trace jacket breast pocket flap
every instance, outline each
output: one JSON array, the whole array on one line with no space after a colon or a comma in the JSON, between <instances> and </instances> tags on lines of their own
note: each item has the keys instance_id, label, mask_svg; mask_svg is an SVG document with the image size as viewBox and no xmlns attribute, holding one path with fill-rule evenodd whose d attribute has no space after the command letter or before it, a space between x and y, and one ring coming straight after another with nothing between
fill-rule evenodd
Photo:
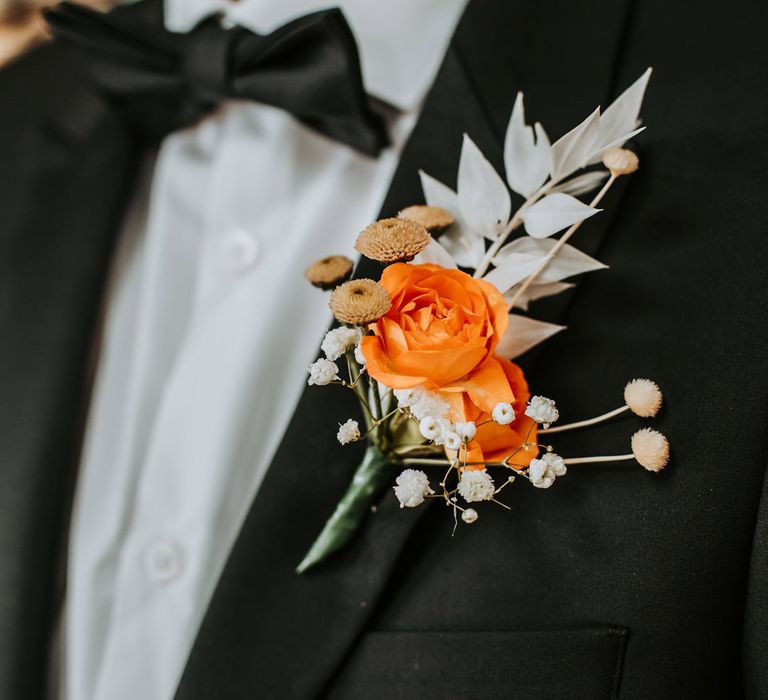
<instances>
[{"instance_id":1,"label":"jacket breast pocket flap","mask_svg":"<svg viewBox=\"0 0 768 700\"><path fill-rule=\"evenodd\" d=\"M329 700L554 700L597 700L617 697L627 634L626 629L607 626L565 630L462 632L371 632L364 635L335 680L328 696Z\"/></svg>"}]
</instances>

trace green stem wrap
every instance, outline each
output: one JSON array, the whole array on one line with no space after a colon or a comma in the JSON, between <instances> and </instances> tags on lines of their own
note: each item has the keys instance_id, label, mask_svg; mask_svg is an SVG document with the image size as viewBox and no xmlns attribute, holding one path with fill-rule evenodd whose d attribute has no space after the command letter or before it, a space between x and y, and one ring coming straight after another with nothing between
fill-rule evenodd
<instances>
[{"instance_id":1,"label":"green stem wrap","mask_svg":"<svg viewBox=\"0 0 768 700\"><path fill-rule=\"evenodd\" d=\"M393 475L389 460L377 446L369 444L362 461L358 467L347 490L321 532L297 568L297 573L303 573L324 560L330 555L346 546L352 539L370 510L379 491Z\"/></svg>"}]
</instances>

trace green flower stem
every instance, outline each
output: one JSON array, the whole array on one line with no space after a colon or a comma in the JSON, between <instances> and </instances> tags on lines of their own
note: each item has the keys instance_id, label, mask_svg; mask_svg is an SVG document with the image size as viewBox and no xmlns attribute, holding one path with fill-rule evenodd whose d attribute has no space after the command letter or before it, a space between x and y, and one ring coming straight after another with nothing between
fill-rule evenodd
<instances>
[{"instance_id":1,"label":"green flower stem","mask_svg":"<svg viewBox=\"0 0 768 700\"><path fill-rule=\"evenodd\" d=\"M393 472L388 458L376 445L369 445L362 461L358 467L346 492L321 532L297 568L297 573L303 573L347 545L360 527L381 489L392 478Z\"/></svg>"},{"instance_id":2,"label":"green flower stem","mask_svg":"<svg viewBox=\"0 0 768 700\"><path fill-rule=\"evenodd\" d=\"M374 418L371 410L365 398L365 389L360 386L362 382L358 365L355 361L351 351L349 351L345 354L350 380L349 388L351 388L360 402L367 428L370 431L374 426Z\"/></svg>"}]
</instances>

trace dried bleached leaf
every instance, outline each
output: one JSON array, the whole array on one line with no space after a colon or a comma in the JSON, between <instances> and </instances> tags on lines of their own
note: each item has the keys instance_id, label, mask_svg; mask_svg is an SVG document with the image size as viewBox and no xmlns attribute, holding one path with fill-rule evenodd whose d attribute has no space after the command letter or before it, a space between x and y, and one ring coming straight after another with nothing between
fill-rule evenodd
<instances>
[{"instance_id":1,"label":"dried bleached leaf","mask_svg":"<svg viewBox=\"0 0 768 700\"><path fill-rule=\"evenodd\" d=\"M578 175L563 182L550 190L550 194L560 192L576 197L592 191L602 184L609 175L609 172L604 170L599 170L588 172Z\"/></svg>"},{"instance_id":2,"label":"dried bleached leaf","mask_svg":"<svg viewBox=\"0 0 768 700\"><path fill-rule=\"evenodd\" d=\"M485 253L484 241L483 237L473 232L468 226L461 215L457 193L450 188L423 171L419 171L423 192L428 205L442 208L452 213L455 218L454 224L441 236L440 241L445 250L450 254L458 265L469 268L476 268Z\"/></svg>"},{"instance_id":3,"label":"dried bleached leaf","mask_svg":"<svg viewBox=\"0 0 768 700\"><path fill-rule=\"evenodd\" d=\"M602 210L590 207L572 196L562 193L557 193L547 196L527 209L522 216L528 234L536 238L545 238L576 223L592 216Z\"/></svg>"},{"instance_id":4,"label":"dried bleached leaf","mask_svg":"<svg viewBox=\"0 0 768 700\"><path fill-rule=\"evenodd\" d=\"M562 137L551 146L550 153L551 161L550 170L553 181L558 181L585 165L594 152L600 128L600 109L598 108L580 124Z\"/></svg>"},{"instance_id":5,"label":"dried bleached leaf","mask_svg":"<svg viewBox=\"0 0 768 700\"><path fill-rule=\"evenodd\" d=\"M515 303L515 307L527 311L530 303L537 300L554 296L563 292L576 286L574 283L558 282L540 284L533 284L521 295L517 299ZM505 299L509 305L516 294L516 289L513 288L505 293Z\"/></svg>"},{"instance_id":6,"label":"dried bleached leaf","mask_svg":"<svg viewBox=\"0 0 768 700\"><path fill-rule=\"evenodd\" d=\"M485 254L484 238L465 233L454 227L441 237L440 241L445 250L452 256L456 263L462 267L467 268L476 269L479 265Z\"/></svg>"},{"instance_id":7,"label":"dried bleached leaf","mask_svg":"<svg viewBox=\"0 0 768 700\"><path fill-rule=\"evenodd\" d=\"M590 158L587 164L587 166L600 162L603 156L608 149L621 146L635 136L645 130L646 127L643 126L625 134L612 142L597 149Z\"/></svg>"},{"instance_id":8,"label":"dried bleached leaf","mask_svg":"<svg viewBox=\"0 0 768 700\"><path fill-rule=\"evenodd\" d=\"M456 193L452 189L423 171L419 170L420 179L426 203L430 206L441 208L451 212L456 218L460 217L458 197Z\"/></svg>"},{"instance_id":9,"label":"dried bleached leaf","mask_svg":"<svg viewBox=\"0 0 768 700\"><path fill-rule=\"evenodd\" d=\"M507 129L504 146L504 159L507 181L512 190L526 197L537 191L549 176L549 140L542 126L538 123L533 127L526 125L524 116L523 93L519 92L516 99Z\"/></svg>"},{"instance_id":10,"label":"dried bleached leaf","mask_svg":"<svg viewBox=\"0 0 768 700\"><path fill-rule=\"evenodd\" d=\"M496 349L497 354L512 359L518 357L530 349L564 329L566 327L540 321L516 314L509 314L509 326Z\"/></svg>"},{"instance_id":11,"label":"dried bleached leaf","mask_svg":"<svg viewBox=\"0 0 768 700\"><path fill-rule=\"evenodd\" d=\"M537 284L543 284L560 281L575 275L607 268L606 265L584 253L569 244L565 244L537 278ZM494 264L498 266L513 265L524 265L531 260L542 261L559 241L552 239L539 239L523 236L513 241L502 248L494 258Z\"/></svg>"},{"instance_id":12,"label":"dried bleached leaf","mask_svg":"<svg viewBox=\"0 0 768 700\"><path fill-rule=\"evenodd\" d=\"M438 241L433 239L426 248L417 255L412 262L415 264L424 264L431 263L449 269L457 268L457 264L453 257Z\"/></svg>"},{"instance_id":13,"label":"dried bleached leaf","mask_svg":"<svg viewBox=\"0 0 768 700\"><path fill-rule=\"evenodd\" d=\"M471 139L465 134L461 153L458 174L458 194L459 206L462 217L471 230L490 239L495 239L504 228L509 220L511 207L511 199L507 186Z\"/></svg>"},{"instance_id":14,"label":"dried bleached leaf","mask_svg":"<svg viewBox=\"0 0 768 700\"><path fill-rule=\"evenodd\" d=\"M520 256L520 258L508 260L506 264L501 264L485 275L483 279L496 287L499 291L503 293L524 280L530 275L536 271L543 261L543 256Z\"/></svg>"},{"instance_id":15,"label":"dried bleached leaf","mask_svg":"<svg viewBox=\"0 0 768 700\"><path fill-rule=\"evenodd\" d=\"M639 114L648 82L653 69L649 68L603 112L600 121L599 135L595 146L598 153L611 146L620 146L637 133ZM595 155L595 163L600 157Z\"/></svg>"}]
</instances>

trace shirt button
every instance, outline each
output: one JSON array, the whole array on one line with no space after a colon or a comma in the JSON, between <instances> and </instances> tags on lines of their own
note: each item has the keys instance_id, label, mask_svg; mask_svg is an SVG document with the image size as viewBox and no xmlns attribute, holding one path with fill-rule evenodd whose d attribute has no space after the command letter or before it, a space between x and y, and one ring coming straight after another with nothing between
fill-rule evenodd
<instances>
[{"instance_id":1,"label":"shirt button","mask_svg":"<svg viewBox=\"0 0 768 700\"><path fill-rule=\"evenodd\" d=\"M169 538L160 538L151 543L146 549L144 555L144 563L147 575L153 581L163 584L169 583L179 578L183 571L184 565L184 554L182 548L176 541Z\"/></svg>"},{"instance_id":2,"label":"shirt button","mask_svg":"<svg viewBox=\"0 0 768 700\"><path fill-rule=\"evenodd\" d=\"M237 273L245 272L255 264L258 256L258 242L249 232L243 229L236 228L227 232L223 238L220 245L221 262L225 269Z\"/></svg>"}]
</instances>

